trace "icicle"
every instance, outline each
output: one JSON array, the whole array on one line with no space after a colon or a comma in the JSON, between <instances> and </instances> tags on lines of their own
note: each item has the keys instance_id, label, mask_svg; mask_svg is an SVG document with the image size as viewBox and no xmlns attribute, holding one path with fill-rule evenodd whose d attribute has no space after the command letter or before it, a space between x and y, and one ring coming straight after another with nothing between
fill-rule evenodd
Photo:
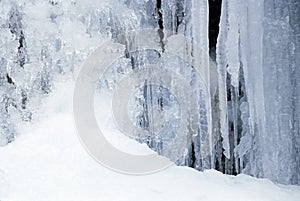
<instances>
[{"instance_id":1,"label":"icicle","mask_svg":"<svg viewBox=\"0 0 300 201\"><path fill-rule=\"evenodd\" d=\"M226 42L228 36L227 29L227 17L228 13L227 8L227 1L225 0L226 1L222 1L222 9L220 21L220 30L218 39L217 44L217 63L218 75L219 91L219 95L220 123L220 127L221 135L223 139L222 144L223 144L224 154L227 158L230 158L230 151L228 127L227 104L227 85L226 87L227 73L226 69L227 67Z\"/></svg>"}]
</instances>

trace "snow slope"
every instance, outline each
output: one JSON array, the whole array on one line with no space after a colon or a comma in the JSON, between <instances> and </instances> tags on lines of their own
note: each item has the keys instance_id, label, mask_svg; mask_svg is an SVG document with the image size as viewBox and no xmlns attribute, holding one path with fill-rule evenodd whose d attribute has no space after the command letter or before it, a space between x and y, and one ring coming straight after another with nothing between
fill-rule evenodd
<instances>
[{"instance_id":1,"label":"snow slope","mask_svg":"<svg viewBox=\"0 0 300 201\"><path fill-rule=\"evenodd\" d=\"M49 200L78 201L84 200L91 201L133 201L138 200L161 201L207 201L211 200L218 201L241 201L295 201L300 199L300 186L287 186L274 184L266 179L257 179L246 175L228 176L213 170L202 172L186 167L178 167L174 166L156 174L141 176L132 176L120 174L104 168L91 158L81 145L76 133L72 113L72 98L73 82L58 84L56 90L39 107L39 111L32 125L19 125L20 134L16 141L0 149L0 201L45 201ZM143 145L139 145L128 139L124 139L115 144L131 145L131 151L145 149L145 154L148 150Z\"/></svg>"}]
</instances>

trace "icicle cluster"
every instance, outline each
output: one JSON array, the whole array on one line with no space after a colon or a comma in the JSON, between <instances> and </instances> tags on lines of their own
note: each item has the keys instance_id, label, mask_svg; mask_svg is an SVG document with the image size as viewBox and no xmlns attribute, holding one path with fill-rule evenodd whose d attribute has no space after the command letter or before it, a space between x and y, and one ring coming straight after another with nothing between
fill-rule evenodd
<instances>
[{"instance_id":1,"label":"icicle cluster","mask_svg":"<svg viewBox=\"0 0 300 201\"><path fill-rule=\"evenodd\" d=\"M300 91L299 82L300 75L299 66L300 43L299 39L300 23L300 6L299 1L277 1L273 0L257 1L237 1L223 0L222 5L220 32L218 40L217 55L219 83L220 130L222 134L226 168L225 172L234 173L244 173L261 177L266 177L278 182L296 184L300 182L300 159L299 155L300 145L299 116L300 112L299 105L299 95Z\"/></svg>"},{"instance_id":2,"label":"icicle cluster","mask_svg":"<svg viewBox=\"0 0 300 201\"><path fill-rule=\"evenodd\" d=\"M22 1L4 0L0 2L0 146L9 143L14 140L17 134L17 125L22 121L31 121L42 97L50 93L55 84L55 80L72 79L76 76L76 73L90 51L99 46L103 40L127 29L138 26L136 16L132 11L126 8L126 5L112 6L119 4L110 2L88 1L61 1L57 0L41 1Z\"/></svg>"}]
</instances>

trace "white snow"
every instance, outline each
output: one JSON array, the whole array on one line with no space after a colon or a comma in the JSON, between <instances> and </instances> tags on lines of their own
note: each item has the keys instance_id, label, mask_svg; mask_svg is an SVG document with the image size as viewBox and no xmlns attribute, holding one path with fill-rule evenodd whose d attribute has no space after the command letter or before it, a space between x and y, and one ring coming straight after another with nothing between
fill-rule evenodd
<instances>
[{"instance_id":1,"label":"white snow","mask_svg":"<svg viewBox=\"0 0 300 201\"><path fill-rule=\"evenodd\" d=\"M194 201L225 200L236 201L292 201L300 200L300 186L292 186L277 185L266 179L259 179L244 175L234 176L229 176L213 170L209 170L202 172L186 167L179 167L173 166L159 173L142 176L133 176L116 173L103 167L91 158L81 145L76 133L72 113L72 100L73 82L57 84L56 90L39 106L40 110L33 124L19 126L20 135L15 142L0 148L0 201L31 201L35 200L44 201L48 200L79 201L85 200L110 201L133 201L138 200L161 201ZM130 143L131 151L145 149L145 146L138 144L128 139L116 143ZM112 136L115 132L112 127L106 127ZM110 138L114 141L119 138Z\"/></svg>"}]
</instances>

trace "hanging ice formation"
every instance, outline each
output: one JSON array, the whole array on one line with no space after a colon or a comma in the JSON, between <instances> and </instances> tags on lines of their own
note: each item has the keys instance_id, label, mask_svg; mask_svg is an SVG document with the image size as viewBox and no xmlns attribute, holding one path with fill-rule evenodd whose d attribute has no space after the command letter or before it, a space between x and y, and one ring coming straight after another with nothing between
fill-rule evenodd
<instances>
[{"instance_id":1,"label":"hanging ice formation","mask_svg":"<svg viewBox=\"0 0 300 201\"><path fill-rule=\"evenodd\" d=\"M298 0L281 1L277 0L251 0L247 1L231 0L223 0L217 49L216 65L209 60L208 22L208 0L126 0L88 1L83 0L19 1L1 0L0 5L0 119L0 146L13 141L16 135L15 124L21 120L30 121L34 114L35 108L40 98L51 92L56 79L71 79L76 76L78 68L89 52L99 45L98 41L108 37L116 38L120 33L141 28L156 28L162 35L169 31L173 35L182 34L200 47L201 51L197 52L203 75L207 93L196 85L193 66L181 63L173 68L185 74L185 78L194 88L199 98L198 106L199 112L199 126L197 130L187 128L186 153L177 163L201 170L209 168L214 168L228 174L244 173L260 177L266 177L278 182L300 184L300 136L299 132L300 118L300 61L300 4ZM139 126L149 129L163 107L174 114L166 112L167 117L173 118L173 126L180 108L177 101L172 99L168 90L160 86L145 85L144 89L135 94L139 103L133 110L132 118ZM128 52L121 61L133 69L139 66L156 61L165 48L162 36L161 45L161 51ZM148 145L158 152L163 146L156 138L148 139ZM118 68L106 81L106 86L110 87L118 78ZM177 62L170 57L165 57L164 64L170 67ZM158 103L158 113L150 114L151 106ZM173 137L170 132L169 138L159 139L167 141ZM189 54L196 54L191 47Z\"/></svg>"}]
</instances>

